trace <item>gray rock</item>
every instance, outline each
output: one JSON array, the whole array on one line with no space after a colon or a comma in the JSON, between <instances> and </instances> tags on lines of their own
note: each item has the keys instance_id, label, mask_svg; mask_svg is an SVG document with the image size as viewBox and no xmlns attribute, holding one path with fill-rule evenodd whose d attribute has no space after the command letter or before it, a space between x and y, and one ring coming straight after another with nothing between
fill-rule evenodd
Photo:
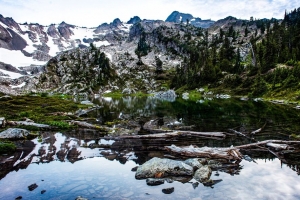
<instances>
[{"instance_id":1,"label":"gray rock","mask_svg":"<svg viewBox=\"0 0 300 200\"><path fill-rule=\"evenodd\" d=\"M194 179L202 183L205 182L207 182L209 179L211 175L212 171L210 167L208 166L203 166L201 167L196 171L194 175Z\"/></svg>"},{"instance_id":2,"label":"gray rock","mask_svg":"<svg viewBox=\"0 0 300 200\"><path fill-rule=\"evenodd\" d=\"M14 128L10 128L0 133L0 138L5 139L23 139L30 134L30 132L24 129Z\"/></svg>"},{"instance_id":3,"label":"gray rock","mask_svg":"<svg viewBox=\"0 0 300 200\"><path fill-rule=\"evenodd\" d=\"M193 167L190 166L181 161L177 161L169 159L152 158L152 159L148 161L142 165L138 167L135 177L137 179L152 178L156 176L157 174L161 174L160 177L175 176L192 176L193 174Z\"/></svg>"},{"instance_id":4,"label":"gray rock","mask_svg":"<svg viewBox=\"0 0 300 200\"><path fill-rule=\"evenodd\" d=\"M212 168L213 169L217 169L221 167L222 167L222 165L219 161L215 160L209 160L208 162L208 166Z\"/></svg>"},{"instance_id":5,"label":"gray rock","mask_svg":"<svg viewBox=\"0 0 300 200\"><path fill-rule=\"evenodd\" d=\"M192 159L185 160L184 163L192 167L193 167L194 170L196 170L203 166L201 162L201 159L196 158L192 158Z\"/></svg>"},{"instance_id":6,"label":"gray rock","mask_svg":"<svg viewBox=\"0 0 300 200\"><path fill-rule=\"evenodd\" d=\"M146 180L147 185L152 186L154 186L164 184L164 181L166 180L163 179L149 178Z\"/></svg>"},{"instance_id":7,"label":"gray rock","mask_svg":"<svg viewBox=\"0 0 300 200\"><path fill-rule=\"evenodd\" d=\"M81 104L86 105L93 105L93 103L87 100L85 101L81 101Z\"/></svg>"}]
</instances>

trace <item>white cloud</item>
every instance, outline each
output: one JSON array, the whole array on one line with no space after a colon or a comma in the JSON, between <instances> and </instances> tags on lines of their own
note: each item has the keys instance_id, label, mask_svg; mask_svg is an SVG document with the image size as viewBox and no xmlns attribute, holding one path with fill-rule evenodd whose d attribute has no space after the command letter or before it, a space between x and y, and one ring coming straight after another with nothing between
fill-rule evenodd
<instances>
[{"instance_id":1,"label":"white cloud","mask_svg":"<svg viewBox=\"0 0 300 200\"><path fill-rule=\"evenodd\" d=\"M147 0L115 0L111 1L103 0L87 0L83 1L65 0L0 0L1 14L7 17L12 17L18 22L36 22L45 25L53 23L60 23L61 21L82 26L95 27L105 22L109 22L118 17L123 21L127 21L133 16L137 15L144 19L158 19L165 20L172 11L177 10L185 13L189 13L196 17L200 17L203 19L210 19L217 20L226 17L230 15L238 18L249 19L251 15L255 18L282 18L285 10L289 11L295 8L299 0L209 0Z\"/></svg>"}]
</instances>

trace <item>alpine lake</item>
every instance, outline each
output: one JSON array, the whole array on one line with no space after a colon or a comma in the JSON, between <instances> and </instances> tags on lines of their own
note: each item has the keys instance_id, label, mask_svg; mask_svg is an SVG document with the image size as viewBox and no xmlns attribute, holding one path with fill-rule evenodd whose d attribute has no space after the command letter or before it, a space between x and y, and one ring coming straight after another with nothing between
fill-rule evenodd
<instances>
[{"instance_id":1,"label":"alpine lake","mask_svg":"<svg viewBox=\"0 0 300 200\"><path fill-rule=\"evenodd\" d=\"M132 131L128 134L146 134L139 128L152 121L155 128L171 129L176 131L180 127L200 132L227 132L231 129L244 133L248 133L263 128L259 132L248 137L232 134L220 139L215 139L203 137L189 137L173 139L156 139L114 140L114 132L104 135L95 130L79 129L63 131L41 131L40 136L32 140L23 141L26 147L18 151L10 158L13 162L2 163L2 169L0 183L0 199L6 200L11 199L75 199L79 196L88 199L192 199L196 200L205 199L300 199L300 154L293 154L284 162L268 151L246 151L242 153L249 158L230 166L212 170L210 180L215 180L215 184L208 185L200 183L192 177L182 177L166 180L162 185L148 186L145 179L139 180L135 178L135 167L143 164L154 157L183 160L188 158L175 158L162 147L171 145L182 146L195 145L199 147L226 147L237 146L265 140L291 140L291 135L300 135L300 110L295 109L296 105L279 104L258 100L239 99L231 98L227 99L209 98L194 101L177 98L171 101L148 97L128 97L116 98L105 97L92 100L93 104L100 106L88 115L90 122L109 125L113 128L118 128L120 123L126 122L125 126Z\"/></svg>"}]
</instances>

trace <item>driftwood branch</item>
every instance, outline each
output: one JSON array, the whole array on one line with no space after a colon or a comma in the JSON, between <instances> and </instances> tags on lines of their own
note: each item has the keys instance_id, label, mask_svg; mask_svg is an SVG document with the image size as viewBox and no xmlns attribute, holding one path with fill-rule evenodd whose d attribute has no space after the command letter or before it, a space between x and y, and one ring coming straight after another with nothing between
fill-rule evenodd
<instances>
[{"instance_id":1,"label":"driftwood branch","mask_svg":"<svg viewBox=\"0 0 300 200\"><path fill-rule=\"evenodd\" d=\"M178 147L174 145L170 146L166 146L165 149L173 154L180 155L180 156L193 157L209 158L218 159L236 160L240 160L242 159L242 155L237 148L218 148L202 147L200 148L196 146L180 147Z\"/></svg>"},{"instance_id":2,"label":"driftwood branch","mask_svg":"<svg viewBox=\"0 0 300 200\"><path fill-rule=\"evenodd\" d=\"M181 131L177 131L175 132L159 133L155 134L141 135L128 135L120 136L117 138L124 139L154 139L180 137L202 137L218 139L222 139L226 137L226 135L222 132L199 132Z\"/></svg>"},{"instance_id":3,"label":"driftwood branch","mask_svg":"<svg viewBox=\"0 0 300 200\"><path fill-rule=\"evenodd\" d=\"M39 128L53 128L50 125L42 124L37 123L29 121L7 121L7 124L10 125L15 126L19 125L28 126L33 126Z\"/></svg>"},{"instance_id":4,"label":"driftwood branch","mask_svg":"<svg viewBox=\"0 0 300 200\"><path fill-rule=\"evenodd\" d=\"M249 144L237 146L234 148L245 149L249 149L254 148L258 146L264 146L268 143L282 144L291 145L297 144L300 145L300 141L292 141L276 140L265 140L267 141L263 141Z\"/></svg>"},{"instance_id":5,"label":"driftwood branch","mask_svg":"<svg viewBox=\"0 0 300 200\"><path fill-rule=\"evenodd\" d=\"M92 129L99 129L103 131L108 131L108 128L104 127L106 128L92 124L86 122L76 121L71 121L70 123L74 125L76 125L80 127Z\"/></svg>"},{"instance_id":6,"label":"driftwood branch","mask_svg":"<svg viewBox=\"0 0 300 200\"><path fill-rule=\"evenodd\" d=\"M268 123L266 122L262 127L256 130L251 132L250 134L253 135L262 131L266 125Z\"/></svg>"},{"instance_id":7,"label":"driftwood branch","mask_svg":"<svg viewBox=\"0 0 300 200\"><path fill-rule=\"evenodd\" d=\"M271 140L264 141L250 144L233 147L227 148L220 148L202 147L200 148L196 146L178 147L174 145L170 146L166 146L165 149L175 155L181 156L192 157L212 158L216 159L220 159L235 160L240 161L243 157L239 150L248 149L255 149L259 148L261 150L266 150L273 154L279 159L284 162L287 162L282 154L281 150L291 150L295 148L288 145L300 145L300 141L293 141ZM273 151L274 148L277 152Z\"/></svg>"}]
</instances>

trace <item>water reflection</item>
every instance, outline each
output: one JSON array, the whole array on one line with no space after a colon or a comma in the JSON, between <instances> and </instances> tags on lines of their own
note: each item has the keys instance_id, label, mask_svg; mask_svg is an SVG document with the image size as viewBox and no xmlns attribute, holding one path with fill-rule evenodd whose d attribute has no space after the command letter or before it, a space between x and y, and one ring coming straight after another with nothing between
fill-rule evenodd
<instances>
[{"instance_id":1,"label":"water reflection","mask_svg":"<svg viewBox=\"0 0 300 200\"><path fill-rule=\"evenodd\" d=\"M11 199L21 196L25 199L73 199L77 196L100 199L187 199L300 199L298 192L300 188L299 176L299 154L288 155L286 164L282 163L268 152L242 152L253 158L257 163L244 161L214 169L211 179L222 181L212 186L207 186L200 184L191 177L173 182L165 182L163 185L148 187L145 180L136 180L131 169L154 157L171 157L162 147L174 144L178 146L186 146L191 145L217 147L226 147L249 143L250 141L246 138L234 136L221 140L211 140L203 138L178 138L174 140L159 139L143 140L139 139L113 140L96 131L88 130L73 130L68 132L60 133L42 132L40 138L30 141L19 142L20 150L1 164L0 199ZM254 136L256 140L275 139L287 139L290 133L299 132L299 111L282 105L276 105L263 102L257 102L234 100L224 100L204 101L200 104L194 102L179 100L172 102L167 102L151 98L144 99L129 97L121 99L101 99L93 101L102 107L91 114L102 124L118 119L120 124L123 120L135 122L140 127L139 120L144 120L143 127L153 125L157 128L177 123L183 123L179 126L173 126L173 128L188 126L197 131L225 131L230 128L245 132L255 130L267 122L263 131ZM31 192L26 188L33 183L39 185L37 189ZM167 194L168 188L174 188L174 192ZM153 124L146 123L153 119ZM47 191L43 194L39 193L43 190Z\"/></svg>"}]
</instances>

